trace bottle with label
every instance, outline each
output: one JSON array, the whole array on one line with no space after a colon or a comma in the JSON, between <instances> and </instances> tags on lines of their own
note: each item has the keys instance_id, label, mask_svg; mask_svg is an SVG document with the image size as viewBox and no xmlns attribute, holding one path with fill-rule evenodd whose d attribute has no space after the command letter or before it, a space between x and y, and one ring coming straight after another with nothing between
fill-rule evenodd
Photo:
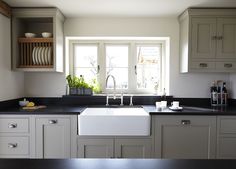
<instances>
[{"instance_id":1,"label":"bottle with label","mask_svg":"<svg viewBox=\"0 0 236 169\"><path fill-rule=\"evenodd\" d=\"M222 104L226 105L227 103L227 92L228 94L226 86L226 82L223 83L222 92Z\"/></svg>"},{"instance_id":2,"label":"bottle with label","mask_svg":"<svg viewBox=\"0 0 236 169\"><path fill-rule=\"evenodd\" d=\"M217 105L218 94L216 93L218 93L217 89L216 84L217 83L213 82L210 91L211 89L211 104L213 105Z\"/></svg>"}]
</instances>

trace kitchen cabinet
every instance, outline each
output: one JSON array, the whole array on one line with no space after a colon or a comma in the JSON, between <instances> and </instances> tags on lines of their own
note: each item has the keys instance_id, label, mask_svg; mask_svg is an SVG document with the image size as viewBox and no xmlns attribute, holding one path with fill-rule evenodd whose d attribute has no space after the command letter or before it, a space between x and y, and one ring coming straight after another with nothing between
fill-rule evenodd
<instances>
[{"instance_id":1,"label":"kitchen cabinet","mask_svg":"<svg viewBox=\"0 0 236 169\"><path fill-rule=\"evenodd\" d=\"M36 117L36 158L70 158L71 156L71 124L70 120L71 121L70 117L64 116L65 117L55 116L43 116L41 117Z\"/></svg>"},{"instance_id":2,"label":"kitchen cabinet","mask_svg":"<svg viewBox=\"0 0 236 169\"><path fill-rule=\"evenodd\" d=\"M147 138L141 139L127 139L123 138L125 139L116 139L115 142L115 157L118 158L151 158L152 154L152 150L151 152L152 147L151 144L152 144L151 139L145 139Z\"/></svg>"},{"instance_id":3,"label":"kitchen cabinet","mask_svg":"<svg viewBox=\"0 0 236 169\"><path fill-rule=\"evenodd\" d=\"M30 158L34 150L33 149L34 144L33 139L33 137L30 128L32 125L31 116L19 115L13 115L15 116L7 115L1 115L0 118L0 158Z\"/></svg>"},{"instance_id":4,"label":"kitchen cabinet","mask_svg":"<svg viewBox=\"0 0 236 169\"><path fill-rule=\"evenodd\" d=\"M151 148L152 150L151 143L152 145L151 139L147 138L126 138L128 137L120 138L116 138L108 137L110 138L97 137L83 138L79 137L78 140L78 157L81 158L150 158L152 153Z\"/></svg>"},{"instance_id":5,"label":"kitchen cabinet","mask_svg":"<svg viewBox=\"0 0 236 169\"><path fill-rule=\"evenodd\" d=\"M208 159L215 158L216 150L215 151L216 143L216 117L212 116L173 116L154 116L155 129L154 133L155 157L158 158L191 159Z\"/></svg>"},{"instance_id":6,"label":"kitchen cabinet","mask_svg":"<svg viewBox=\"0 0 236 169\"><path fill-rule=\"evenodd\" d=\"M188 9L179 17L180 27L180 68L182 73L191 72L236 72L236 11L231 9Z\"/></svg>"},{"instance_id":7,"label":"kitchen cabinet","mask_svg":"<svg viewBox=\"0 0 236 169\"><path fill-rule=\"evenodd\" d=\"M111 158L114 156L113 153L114 142L113 139L102 139L95 138L83 139L79 138L78 141L78 157L81 158Z\"/></svg>"},{"instance_id":8,"label":"kitchen cabinet","mask_svg":"<svg viewBox=\"0 0 236 169\"><path fill-rule=\"evenodd\" d=\"M218 123L217 130L217 158L222 159L236 159L236 153L235 149L236 145L236 117L234 116L218 116L217 119L217 125Z\"/></svg>"},{"instance_id":9,"label":"kitchen cabinet","mask_svg":"<svg viewBox=\"0 0 236 169\"><path fill-rule=\"evenodd\" d=\"M13 8L12 11L12 66L13 70L20 71L28 71L32 72L35 71L40 72L44 71L57 72L63 72L63 52L64 40L63 29L64 17L62 13L56 8ZM29 32L37 34L35 38L25 38L25 33ZM53 34L51 38L45 38L40 34L43 32L49 32Z\"/></svg>"}]
</instances>

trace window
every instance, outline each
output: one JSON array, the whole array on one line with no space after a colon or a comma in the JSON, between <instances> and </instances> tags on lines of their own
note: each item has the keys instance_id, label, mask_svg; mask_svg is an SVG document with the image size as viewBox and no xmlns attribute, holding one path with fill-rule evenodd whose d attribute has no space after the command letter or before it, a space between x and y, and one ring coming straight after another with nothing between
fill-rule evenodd
<instances>
[{"instance_id":1,"label":"window","mask_svg":"<svg viewBox=\"0 0 236 169\"><path fill-rule=\"evenodd\" d=\"M97 79L97 63L98 49L97 45L90 45L76 44L74 48L74 75L79 77L81 75L84 77L86 81L92 81L93 79Z\"/></svg>"},{"instance_id":2,"label":"window","mask_svg":"<svg viewBox=\"0 0 236 169\"><path fill-rule=\"evenodd\" d=\"M165 46L165 40L105 40L101 39L97 40L90 40L83 39L79 40L71 40L69 44L70 52L70 74L78 76L83 75L86 81L90 82L93 79L97 79L101 85L103 93L113 89L113 81L109 78L106 86L106 77L109 75L114 75L116 82L116 88L118 92L133 93L155 93L158 89L159 93L163 88L166 88L166 82L165 71L166 67Z\"/></svg>"},{"instance_id":3,"label":"window","mask_svg":"<svg viewBox=\"0 0 236 169\"><path fill-rule=\"evenodd\" d=\"M119 89L128 89L128 53L129 47L126 45L107 45L105 46L106 50L106 78L108 75L112 75L115 77L116 81L116 88ZM111 88L113 84L109 83L112 81L108 81L108 83L107 88Z\"/></svg>"}]
</instances>

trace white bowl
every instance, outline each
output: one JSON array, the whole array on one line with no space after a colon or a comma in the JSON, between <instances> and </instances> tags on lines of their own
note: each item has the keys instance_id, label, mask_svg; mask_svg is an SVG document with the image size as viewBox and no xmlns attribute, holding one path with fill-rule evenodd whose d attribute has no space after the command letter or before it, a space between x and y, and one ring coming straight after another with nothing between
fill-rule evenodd
<instances>
[{"instance_id":1,"label":"white bowl","mask_svg":"<svg viewBox=\"0 0 236 169\"><path fill-rule=\"evenodd\" d=\"M48 32L43 32L42 35L43 38L48 38L52 37L52 33Z\"/></svg>"},{"instance_id":2,"label":"white bowl","mask_svg":"<svg viewBox=\"0 0 236 169\"><path fill-rule=\"evenodd\" d=\"M29 102L30 101L19 101L19 105L23 107L27 105Z\"/></svg>"},{"instance_id":3,"label":"white bowl","mask_svg":"<svg viewBox=\"0 0 236 169\"><path fill-rule=\"evenodd\" d=\"M34 33L25 33L25 37L28 38L32 38L36 37L36 34Z\"/></svg>"}]
</instances>

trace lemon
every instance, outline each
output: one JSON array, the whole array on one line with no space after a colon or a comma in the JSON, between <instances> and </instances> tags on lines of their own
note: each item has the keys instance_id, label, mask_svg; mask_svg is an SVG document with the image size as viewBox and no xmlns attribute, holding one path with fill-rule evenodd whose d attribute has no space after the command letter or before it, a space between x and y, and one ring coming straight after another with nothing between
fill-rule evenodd
<instances>
[{"instance_id":1,"label":"lemon","mask_svg":"<svg viewBox=\"0 0 236 169\"><path fill-rule=\"evenodd\" d=\"M30 102L25 106L30 107L36 106L35 105L35 103L34 102Z\"/></svg>"}]
</instances>

